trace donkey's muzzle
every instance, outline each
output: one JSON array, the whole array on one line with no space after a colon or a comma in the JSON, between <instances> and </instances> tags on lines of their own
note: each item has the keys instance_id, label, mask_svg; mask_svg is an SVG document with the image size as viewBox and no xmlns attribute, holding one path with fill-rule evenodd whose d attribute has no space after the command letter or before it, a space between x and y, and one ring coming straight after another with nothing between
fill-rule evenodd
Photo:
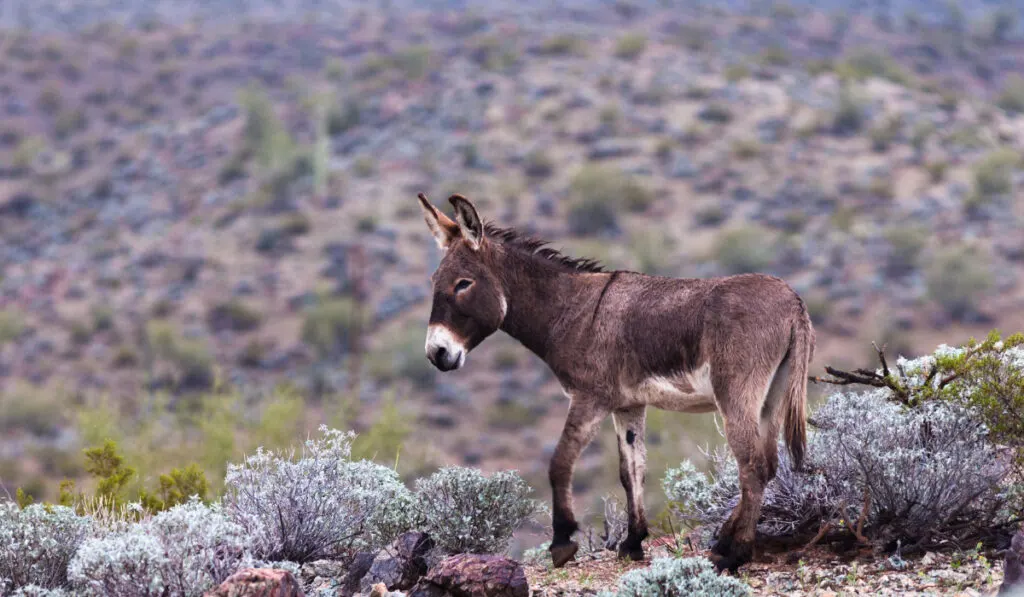
<instances>
[{"instance_id":1,"label":"donkey's muzzle","mask_svg":"<svg viewBox=\"0 0 1024 597\"><path fill-rule=\"evenodd\" d=\"M464 351L460 349L453 349L440 345L428 347L427 357L434 366L441 371L445 372L457 369L462 365L464 358Z\"/></svg>"}]
</instances>

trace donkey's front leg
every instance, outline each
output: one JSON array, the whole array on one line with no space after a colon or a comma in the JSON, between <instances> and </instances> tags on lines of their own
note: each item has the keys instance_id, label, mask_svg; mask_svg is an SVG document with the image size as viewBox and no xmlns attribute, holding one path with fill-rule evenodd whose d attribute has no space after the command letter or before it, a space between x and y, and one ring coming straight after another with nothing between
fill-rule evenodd
<instances>
[{"instance_id":1,"label":"donkey's front leg","mask_svg":"<svg viewBox=\"0 0 1024 597\"><path fill-rule=\"evenodd\" d=\"M583 449L592 441L608 411L582 398L574 397L571 402L567 419L561 436L550 462L549 477L552 489L553 503L552 513L553 525L553 537L550 548L554 568L561 567L575 556L578 546L570 537L579 527L574 515L571 484L574 467Z\"/></svg>"},{"instance_id":2,"label":"donkey's front leg","mask_svg":"<svg viewBox=\"0 0 1024 597\"><path fill-rule=\"evenodd\" d=\"M645 480L646 465L645 426L646 406L637 406L613 412L613 417L618 443L620 462L620 480L625 491L627 500L628 528L627 536L618 546L618 557L628 557L634 560L641 560L645 557L641 542L648 536L648 530L643 498L643 487Z\"/></svg>"}]
</instances>

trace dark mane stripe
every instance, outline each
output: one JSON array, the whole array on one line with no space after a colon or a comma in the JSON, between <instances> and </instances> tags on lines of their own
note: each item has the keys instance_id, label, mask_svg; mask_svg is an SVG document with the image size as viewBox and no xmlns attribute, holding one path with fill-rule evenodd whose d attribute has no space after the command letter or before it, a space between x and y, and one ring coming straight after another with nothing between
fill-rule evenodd
<instances>
[{"instance_id":1,"label":"dark mane stripe","mask_svg":"<svg viewBox=\"0 0 1024 597\"><path fill-rule=\"evenodd\" d=\"M569 257L554 249L549 247L547 241L531 237L513 228L501 228L489 222L485 224L485 236L498 241L505 247L515 249L571 270L592 273L601 273L607 270L596 260L584 258L575 258Z\"/></svg>"}]
</instances>

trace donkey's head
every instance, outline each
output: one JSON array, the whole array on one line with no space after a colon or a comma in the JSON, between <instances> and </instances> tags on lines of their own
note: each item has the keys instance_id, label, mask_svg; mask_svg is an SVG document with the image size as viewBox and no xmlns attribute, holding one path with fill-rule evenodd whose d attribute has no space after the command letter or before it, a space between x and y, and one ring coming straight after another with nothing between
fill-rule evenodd
<instances>
[{"instance_id":1,"label":"donkey's head","mask_svg":"<svg viewBox=\"0 0 1024 597\"><path fill-rule=\"evenodd\" d=\"M484 226L473 204L461 195L453 195L448 199L455 209L456 221L439 211L422 193L418 195L427 224L443 253L443 257L432 277L433 299L425 347L427 357L440 371L450 371L464 365L467 353L500 328L507 310L507 304L503 288L493 268L493 248L486 238Z\"/></svg>"}]
</instances>

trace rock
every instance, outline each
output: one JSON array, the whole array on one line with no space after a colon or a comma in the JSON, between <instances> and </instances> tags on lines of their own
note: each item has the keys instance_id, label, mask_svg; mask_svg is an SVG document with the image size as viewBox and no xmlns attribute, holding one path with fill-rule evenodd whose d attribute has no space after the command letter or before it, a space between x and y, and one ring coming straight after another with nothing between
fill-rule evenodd
<instances>
[{"instance_id":1,"label":"rock","mask_svg":"<svg viewBox=\"0 0 1024 597\"><path fill-rule=\"evenodd\" d=\"M1004 571L1004 579L1000 590L999 595L1010 595L1012 591L1015 595L1024 592L1024 527L1014 535L1009 548L1006 552Z\"/></svg>"},{"instance_id":2,"label":"rock","mask_svg":"<svg viewBox=\"0 0 1024 597\"><path fill-rule=\"evenodd\" d=\"M300 584L290 572L278 569L248 568L235 573L216 588L206 593L204 597L304 597L304 593Z\"/></svg>"},{"instance_id":3,"label":"rock","mask_svg":"<svg viewBox=\"0 0 1024 597\"><path fill-rule=\"evenodd\" d=\"M528 597L530 592L524 570L518 562L501 556L469 554L461 554L441 560L409 593L409 597L438 597L447 594L457 597Z\"/></svg>"},{"instance_id":4,"label":"rock","mask_svg":"<svg viewBox=\"0 0 1024 597\"><path fill-rule=\"evenodd\" d=\"M427 572L425 556L434 546L432 539L426 533L411 531L400 536L389 546L378 553L374 559L368 571L360 582L361 591L366 594L376 583L384 583L389 590L405 590L414 586L423 574Z\"/></svg>"}]
</instances>

